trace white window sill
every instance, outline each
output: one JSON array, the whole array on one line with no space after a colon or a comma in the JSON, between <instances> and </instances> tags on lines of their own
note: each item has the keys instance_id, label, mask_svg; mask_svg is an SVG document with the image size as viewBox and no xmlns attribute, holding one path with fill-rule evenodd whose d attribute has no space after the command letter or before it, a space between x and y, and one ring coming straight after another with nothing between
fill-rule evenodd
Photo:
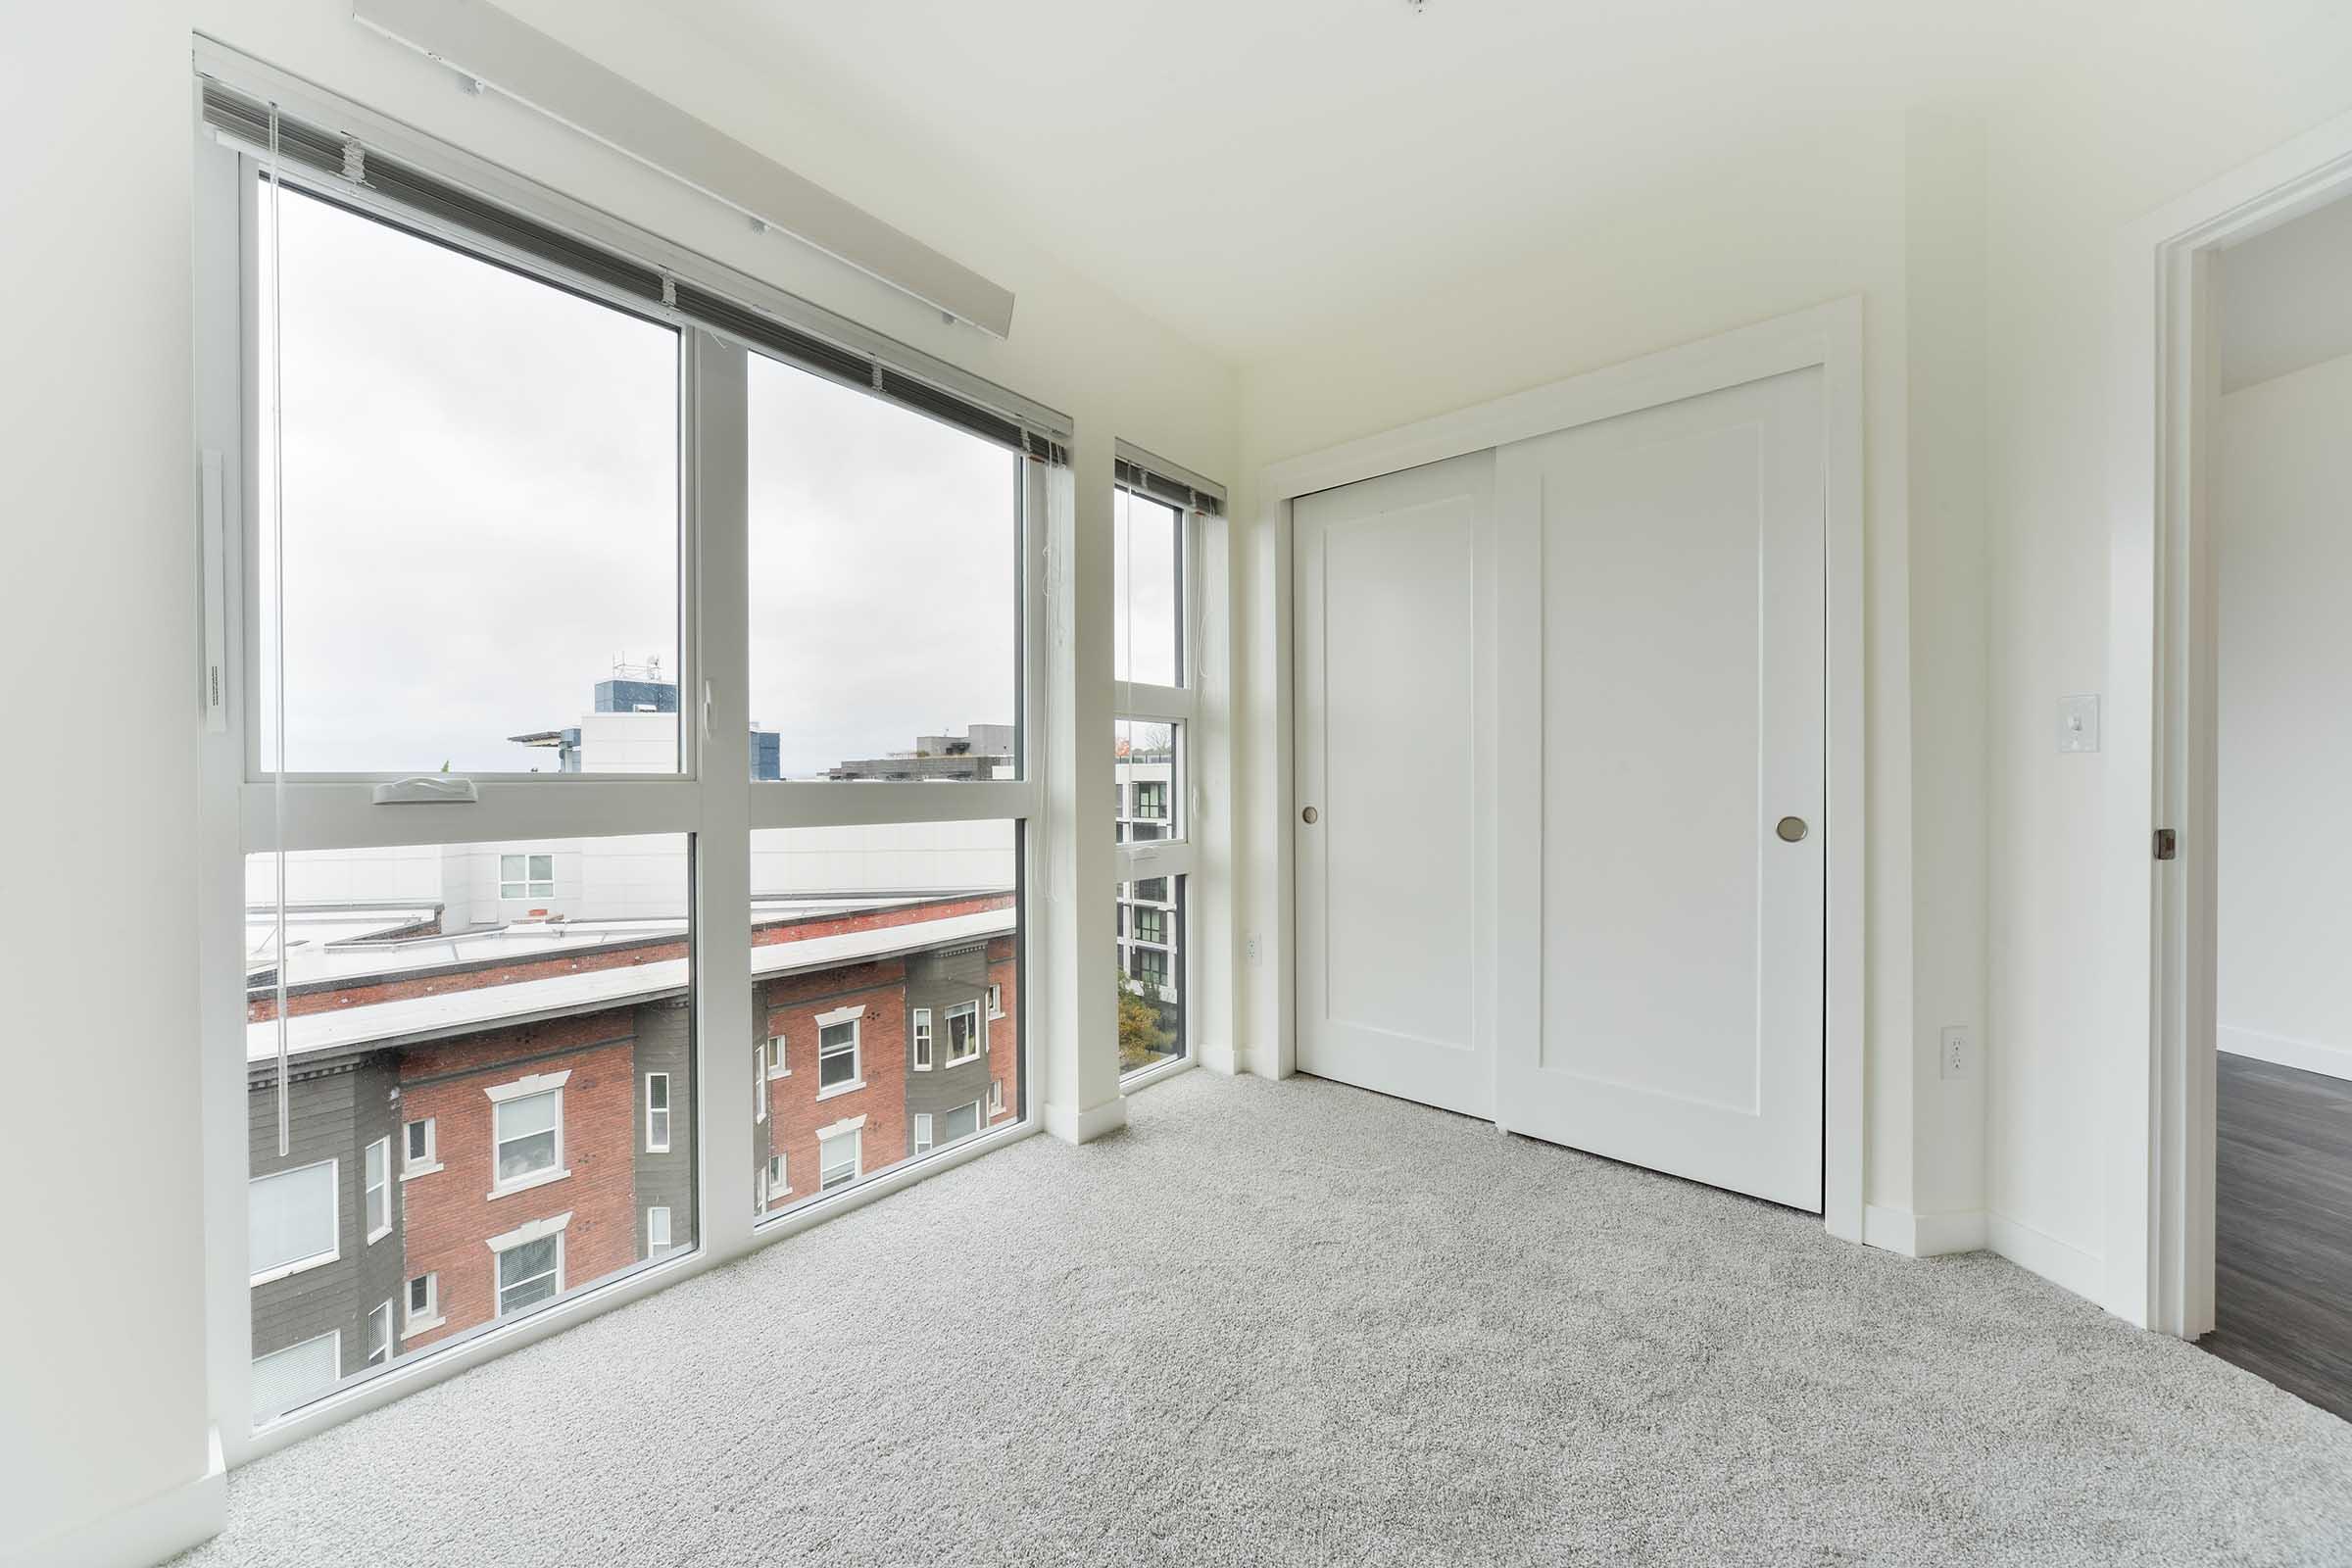
<instances>
[{"instance_id":1,"label":"white window sill","mask_svg":"<svg viewBox=\"0 0 2352 1568\"><path fill-rule=\"evenodd\" d=\"M248 1288L254 1288L338 1261L339 1250L329 1252L251 1275Z\"/></svg>"},{"instance_id":2,"label":"white window sill","mask_svg":"<svg viewBox=\"0 0 2352 1568\"><path fill-rule=\"evenodd\" d=\"M976 1052L965 1056L957 1058L951 1058L946 1061L945 1066L950 1069L970 1063L978 1060L981 1054Z\"/></svg>"},{"instance_id":3,"label":"white window sill","mask_svg":"<svg viewBox=\"0 0 2352 1568\"><path fill-rule=\"evenodd\" d=\"M767 1070L766 1077L770 1081L791 1077L791 1072L789 1068Z\"/></svg>"},{"instance_id":4,"label":"white window sill","mask_svg":"<svg viewBox=\"0 0 2352 1568\"><path fill-rule=\"evenodd\" d=\"M862 1090L867 1086L862 1078L820 1090L815 1098L819 1102L835 1097Z\"/></svg>"},{"instance_id":5,"label":"white window sill","mask_svg":"<svg viewBox=\"0 0 2352 1568\"><path fill-rule=\"evenodd\" d=\"M411 1320L404 1325L403 1338L410 1338L433 1331L445 1325L447 1321L445 1315L435 1315L428 1318Z\"/></svg>"},{"instance_id":6,"label":"white window sill","mask_svg":"<svg viewBox=\"0 0 2352 1568\"><path fill-rule=\"evenodd\" d=\"M488 1200L494 1200L554 1183L567 1178L570 1174L567 1168L560 1168L541 1173L494 1188L486 1195Z\"/></svg>"},{"instance_id":7,"label":"white window sill","mask_svg":"<svg viewBox=\"0 0 2352 1568\"><path fill-rule=\"evenodd\" d=\"M648 1145L645 1152L648 1155L657 1154L665 1154L671 1152L670 1145L664 1144L660 1146Z\"/></svg>"},{"instance_id":8,"label":"white window sill","mask_svg":"<svg viewBox=\"0 0 2352 1568\"><path fill-rule=\"evenodd\" d=\"M401 1180L405 1182L411 1179L439 1172L444 1168L441 1162L434 1161L405 1168L401 1173Z\"/></svg>"},{"instance_id":9,"label":"white window sill","mask_svg":"<svg viewBox=\"0 0 2352 1568\"><path fill-rule=\"evenodd\" d=\"M391 1234L392 1227L388 1224L371 1232L367 1237L367 1245L370 1247Z\"/></svg>"}]
</instances>

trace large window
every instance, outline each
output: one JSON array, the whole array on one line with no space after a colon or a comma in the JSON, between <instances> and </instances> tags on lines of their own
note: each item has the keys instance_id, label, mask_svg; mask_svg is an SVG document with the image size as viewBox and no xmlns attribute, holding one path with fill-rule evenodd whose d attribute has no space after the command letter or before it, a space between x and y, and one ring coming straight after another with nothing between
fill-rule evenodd
<instances>
[{"instance_id":1,"label":"large window","mask_svg":"<svg viewBox=\"0 0 2352 1568\"><path fill-rule=\"evenodd\" d=\"M751 666L750 712L756 730L775 737L776 777L933 781L1009 780L1019 774L1020 464L1004 448L810 373L755 354L749 364Z\"/></svg>"},{"instance_id":2,"label":"large window","mask_svg":"<svg viewBox=\"0 0 2352 1568\"><path fill-rule=\"evenodd\" d=\"M275 368L282 446L261 422L258 640L269 691L283 674L284 765L292 774L675 770L678 764L675 688L679 641L678 331L287 187L258 203L257 297L276 302L282 332L259 312L259 365ZM519 853L504 898L545 898L550 877ZM256 757L266 768L278 757L274 701L259 707ZM636 692L663 688L668 711L647 711Z\"/></svg>"},{"instance_id":3,"label":"large window","mask_svg":"<svg viewBox=\"0 0 2352 1568\"><path fill-rule=\"evenodd\" d=\"M1186 1058L1190 1050L1185 1007L1186 888L1192 854L1186 798L1190 783L1187 744L1197 686L1186 617L1192 600L1193 514L1167 497L1190 495L1195 506L1217 505L1189 480L1171 479L1143 455L1122 453L1115 515L1114 672L1119 709L1114 732L1115 834L1117 845L1118 1034L1122 1074L1131 1075Z\"/></svg>"},{"instance_id":4,"label":"large window","mask_svg":"<svg viewBox=\"0 0 2352 1568\"><path fill-rule=\"evenodd\" d=\"M244 1011L244 1055L250 1259L244 1299L257 1425L528 1313L570 1314L596 1287L696 1250L741 1251L760 1221L895 1169L924 1146L983 1139L1024 1117L1021 968L1024 833L1037 806L1047 499L1068 500L1067 419L861 332L806 334L780 295L738 300L548 225L525 207L500 212L370 148L364 181L345 183L339 131L289 137L279 183L252 149L270 113L205 88L199 283L225 355L204 355L200 422L222 523L205 561L224 599L225 700L206 745L208 814L245 852ZM702 1116L754 1119L754 1159L699 1169ZM752 994L704 995L693 955L749 949Z\"/></svg>"},{"instance_id":5,"label":"large window","mask_svg":"<svg viewBox=\"0 0 2352 1568\"><path fill-rule=\"evenodd\" d=\"M948 821L760 830L752 835L754 1030L814 1040L816 1067L771 1083L771 1114L754 1124L756 1153L772 1162L754 1203L763 1218L895 1168L901 1161L1015 1118L1021 1103L1019 1020L1020 824L1010 820ZM796 1191L780 1178L787 1167L803 1173ZM1002 1015L991 1019L986 1009L993 997Z\"/></svg>"},{"instance_id":6,"label":"large window","mask_svg":"<svg viewBox=\"0 0 2352 1568\"><path fill-rule=\"evenodd\" d=\"M285 857L283 906L275 857L248 860L246 1016L254 1361L269 1361L270 1419L332 1390L338 1379L369 1376L555 1298L544 1261L555 1243L530 1229L571 1214L567 1284L610 1277L693 1239L692 1035L689 1025L689 843L682 835L567 840L560 853L584 869L581 891L564 895L561 919L500 917L498 844L300 851ZM666 1208L670 1242L639 1240L639 1214ZM335 1376L296 1389L295 1377L328 1365L319 1339L336 1340ZM531 1250L487 1245L521 1231Z\"/></svg>"}]
</instances>

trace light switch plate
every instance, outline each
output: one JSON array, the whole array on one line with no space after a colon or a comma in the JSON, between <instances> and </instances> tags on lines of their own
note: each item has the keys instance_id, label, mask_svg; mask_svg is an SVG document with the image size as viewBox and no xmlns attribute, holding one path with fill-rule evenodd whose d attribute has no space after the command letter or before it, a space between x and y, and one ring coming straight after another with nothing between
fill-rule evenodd
<instances>
[{"instance_id":1,"label":"light switch plate","mask_svg":"<svg viewBox=\"0 0 2352 1568\"><path fill-rule=\"evenodd\" d=\"M2060 701L2060 752L2065 753L2097 753L2100 749L2100 698L2095 694L2065 696Z\"/></svg>"}]
</instances>

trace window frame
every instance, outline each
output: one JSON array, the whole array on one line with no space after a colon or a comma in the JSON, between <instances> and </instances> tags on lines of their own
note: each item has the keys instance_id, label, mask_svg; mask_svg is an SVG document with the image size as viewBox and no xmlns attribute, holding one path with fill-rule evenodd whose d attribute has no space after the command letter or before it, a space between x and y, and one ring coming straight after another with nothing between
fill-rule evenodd
<instances>
[{"instance_id":1,"label":"window frame","mask_svg":"<svg viewBox=\"0 0 2352 1568\"><path fill-rule=\"evenodd\" d=\"M669 1153L674 1120L674 1108L671 1098L671 1075L666 1071L649 1071L644 1076L645 1092L644 1153ZM661 1087L661 1104L655 1104L655 1086L657 1082ZM658 1115L661 1119L658 1140L655 1119Z\"/></svg>"},{"instance_id":2,"label":"window frame","mask_svg":"<svg viewBox=\"0 0 2352 1568\"><path fill-rule=\"evenodd\" d=\"M860 1116L818 1130L818 1193L839 1192L856 1187L862 1178L862 1138L866 1117ZM853 1152L849 1174L837 1180L830 1175L826 1154L827 1145L850 1140Z\"/></svg>"},{"instance_id":3,"label":"window frame","mask_svg":"<svg viewBox=\"0 0 2352 1568\"><path fill-rule=\"evenodd\" d=\"M499 900L503 903L530 903L545 900L552 901L555 896L554 853L527 851L517 853L501 850L499 854ZM505 875L505 867L508 860L522 860L524 873L519 877L511 879ZM544 878L531 875L531 862L541 859L548 861L548 872ZM508 892L509 888L521 888L521 892Z\"/></svg>"},{"instance_id":4,"label":"window frame","mask_svg":"<svg viewBox=\"0 0 2352 1568\"><path fill-rule=\"evenodd\" d=\"M491 1183L488 1199L496 1200L567 1179L570 1173L566 1161L564 1102L564 1091L570 1074L570 1068L556 1073L534 1074L483 1090L493 1106L489 1155ZM502 1178L500 1152L505 1144L541 1135L536 1130L507 1138L499 1130L507 1107L552 1096L554 1103L552 1163L512 1180Z\"/></svg>"},{"instance_id":5,"label":"window frame","mask_svg":"<svg viewBox=\"0 0 2352 1568\"><path fill-rule=\"evenodd\" d=\"M777 1031L768 1035L764 1044L764 1058L763 1065L765 1077L770 1080L790 1076L787 1031Z\"/></svg>"},{"instance_id":6,"label":"window frame","mask_svg":"<svg viewBox=\"0 0 2352 1568\"><path fill-rule=\"evenodd\" d=\"M671 1208L667 1204L647 1205L645 1222L648 1252L673 1246ZM661 1215L660 1240L655 1237L655 1215Z\"/></svg>"},{"instance_id":7,"label":"window frame","mask_svg":"<svg viewBox=\"0 0 2352 1568\"><path fill-rule=\"evenodd\" d=\"M402 1165L400 1176L402 1181L440 1171L443 1167L438 1157L437 1143L437 1117L428 1116L404 1120L402 1128ZM423 1153L413 1159L411 1155L411 1129L423 1128Z\"/></svg>"},{"instance_id":8,"label":"window frame","mask_svg":"<svg viewBox=\"0 0 2352 1568\"><path fill-rule=\"evenodd\" d=\"M393 1300L387 1299L368 1311L363 1320L363 1366L389 1364L398 1354L398 1340ZM383 1330L383 1348L379 1350L373 1348L375 1329L380 1318Z\"/></svg>"},{"instance_id":9,"label":"window frame","mask_svg":"<svg viewBox=\"0 0 2352 1568\"><path fill-rule=\"evenodd\" d=\"M439 1307L438 1270L428 1270L421 1274L408 1277L404 1282L401 1298L405 1332L410 1337L442 1325L446 1320ZM420 1312L414 1304L414 1290L419 1280L425 1284L425 1302Z\"/></svg>"},{"instance_id":10,"label":"window frame","mask_svg":"<svg viewBox=\"0 0 2352 1568\"><path fill-rule=\"evenodd\" d=\"M705 1129L743 1116L741 1095L713 1043L750 1033L751 995L737 996L735 938L752 930L737 870L718 870L749 829L995 820L1014 825L1021 926L1014 940L1016 965L1045 929L1035 891L1045 886L1044 769L1054 725L1043 701L1049 668L1068 661L1046 634L1048 562L1049 491L1066 497L1071 471L1004 449L1016 500L1019 776L918 791L884 782L750 781L739 670L744 626L727 588L742 580L743 496L720 466L741 461L746 344L697 324L678 321L679 590L677 679L688 710L700 692L707 723L683 722L675 774L466 773L475 800L429 812L379 808L372 792L396 774L286 774L280 810L259 754L260 666L252 575L258 527L253 364L242 325L256 312L250 245L262 162L252 147L208 127L195 113L197 445L226 526L198 555L206 578L221 585L223 700L200 744L208 921L235 921L245 855L415 846L527 843L557 838L681 833L692 842L694 984L687 1106ZM196 70L356 139L532 219L713 286L782 321L808 323L822 311L626 223L202 38ZM254 1429L249 1410L253 1286L215 1281L206 1303L215 1409L231 1465L381 1404L440 1373L416 1357ZM671 1256L597 1280L466 1355L491 1355L791 1233L813 1216L779 1215L756 1225L739 1200L751 1177L736 1161L694 1160L697 1234ZM209 957L203 992L207 1090L203 1102L207 1227L241 1223L248 1169L244 997ZM649 313L591 276L436 222L376 189L289 165L282 180L412 234L623 311ZM844 319L830 318L819 333L983 399L989 384ZM956 1152L956 1161L1040 1128L1043 1089L1024 1093L1021 1116ZM1013 1009L1020 1071L1039 1069L1025 1004ZM855 1178L860 1200L896 1190L887 1170L868 1183L859 1137ZM432 1161L410 1170L404 1123L401 1177L443 1169L434 1129ZM495 1182L496 1137L492 1140L493 1198L528 1188ZM525 863L525 902L539 902ZM494 861L491 892L507 892ZM568 1175L567 1148L553 1168Z\"/></svg>"},{"instance_id":11,"label":"window frame","mask_svg":"<svg viewBox=\"0 0 2352 1568\"><path fill-rule=\"evenodd\" d=\"M942 1010L942 1019L947 1025L947 1049L943 1064L950 1069L980 1059L985 1048L984 1005L978 998L970 1001L955 1004ZM954 1021L956 1017L969 1014L970 1025L966 1038L970 1049L961 1055L956 1054Z\"/></svg>"},{"instance_id":12,"label":"window frame","mask_svg":"<svg viewBox=\"0 0 2352 1568\"><path fill-rule=\"evenodd\" d=\"M514 1230L488 1239L486 1244L492 1252L492 1322L497 1322L529 1310L538 1303L527 1303L511 1311L505 1301L510 1291L551 1276L535 1273L510 1286L504 1275L506 1257L524 1247L551 1240L554 1244L553 1294L544 1299L554 1301L564 1296L567 1252L566 1232L573 1213L567 1211L551 1218L526 1222Z\"/></svg>"},{"instance_id":13,"label":"window frame","mask_svg":"<svg viewBox=\"0 0 2352 1568\"><path fill-rule=\"evenodd\" d=\"M1142 494L1155 505L1176 507L1181 527L1177 591L1179 684L1171 687L1114 680L1114 722L1171 726L1173 759L1163 816L1166 837L1129 841L1123 831L1113 853L1112 897L1118 911L1118 982L1121 988L1150 983L1133 979L1126 955L1151 950L1162 955L1167 977L1157 984L1176 986L1187 1009L1181 1054L1121 1074L1123 1091L1189 1066L1199 1059L1198 1028L1194 1026L1189 962L1192 936L1185 926L1197 913L1197 904L1177 896L1178 879L1196 876L1200 869L1192 798L1201 677L1200 540L1207 514L1121 482L1121 495ZM1122 440L1117 444L1120 459L1214 492L1216 488ZM1159 917L1160 940L1145 948L1134 945L1146 940L1132 933L1127 904L1149 905ZM1166 899L1144 901L1120 898L1129 885L1164 879ZM1119 793L1119 810L1127 807L1124 788Z\"/></svg>"},{"instance_id":14,"label":"window frame","mask_svg":"<svg viewBox=\"0 0 2352 1568\"><path fill-rule=\"evenodd\" d=\"M817 1032L817 1088L814 1099L820 1101L861 1090L866 1087L863 1071L862 1043L862 1021L866 1008L862 1004L834 1009L817 1015L814 1021ZM851 1061L850 1078L830 1084L825 1081L827 1056L838 1057L844 1054L840 1049L828 1051L825 1041L826 1031L845 1026L851 1030L847 1054Z\"/></svg>"},{"instance_id":15,"label":"window frame","mask_svg":"<svg viewBox=\"0 0 2352 1568\"><path fill-rule=\"evenodd\" d=\"M259 1271L248 1270L248 1290L338 1261L341 1257L340 1241L340 1184L339 1157L325 1158L247 1177L243 1194L249 1206L252 1185L325 1167L329 1172L329 1198L328 1212L331 1218L332 1244L325 1251L310 1254ZM248 1235L251 1211L248 1207Z\"/></svg>"},{"instance_id":16,"label":"window frame","mask_svg":"<svg viewBox=\"0 0 2352 1568\"><path fill-rule=\"evenodd\" d=\"M363 1150L363 1203L362 1222L365 1247L370 1247L390 1234L394 1226L393 1176L390 1135L366 1144ZM379 1180L368 1167L381 1150L382 1174ZM382 1205L382 1224L375 1224L372 1210L379 1200Z\"/></svg>"},{"instance_id":17,"label":"window frame","mask_svg":"<svg viewBox=\"0 0 2352 1568\"><path fill-rule=\"evenodd\" d=\"M912 1054L911 1070L918 1072L929 1072L934 1066L933 1010L927 1006L913 1006L910 1010L910 1035Z\"/></svg>"}]
</instances>

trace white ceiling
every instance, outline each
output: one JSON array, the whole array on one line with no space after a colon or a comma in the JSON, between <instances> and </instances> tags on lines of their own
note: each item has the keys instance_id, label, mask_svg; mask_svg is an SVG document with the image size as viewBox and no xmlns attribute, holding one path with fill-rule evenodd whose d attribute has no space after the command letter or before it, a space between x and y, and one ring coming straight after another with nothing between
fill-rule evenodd
<instances>
[{"instance_id":1,"label":"white ceiling","mask_svg":"<svg viewBox=\"0 0 2352 1568\"><path fill-rule=\"evenodd\" d=\"M958 181L995 194L1010 218L1097 281L1237 364L1379 314L1533 231L1556 234L1614 188L1670 174L1736 142L1980 84L1997 73L1991 17L2016 14L2024 0L1926 4L1904 0L1032 0L1016 5L929 0L822 5L762 0L704 0L694 13L706 32L847 102Z\"/></svg>"},{"instance_id":2,"label":"white ceiling","mask_svg":"<svg viewBox=\"0 0 2352 1568\"><path fill-rule=\"evenodd\" d=\"M2269 230L2225 252L2221 262L2221 355L2223 388L2231 391L2352 353L2352 199L2342 199Z\"/></svg>"}]
</instances>

